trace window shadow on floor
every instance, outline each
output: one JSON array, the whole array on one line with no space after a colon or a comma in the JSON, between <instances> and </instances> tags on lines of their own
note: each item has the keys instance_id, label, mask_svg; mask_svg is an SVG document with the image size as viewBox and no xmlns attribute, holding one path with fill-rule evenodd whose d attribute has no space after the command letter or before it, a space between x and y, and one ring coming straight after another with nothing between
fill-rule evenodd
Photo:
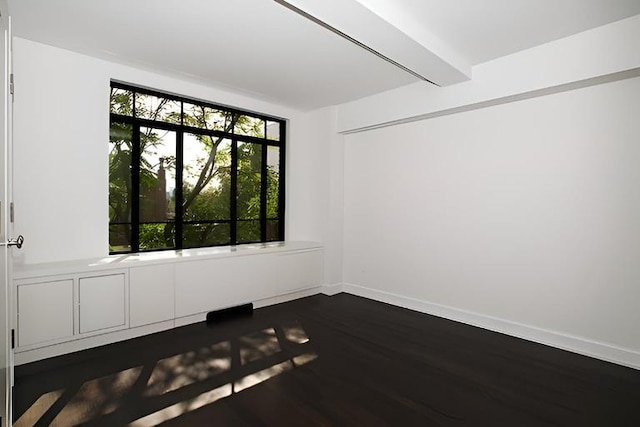
<instances>
[{"instance_id":1,"label":"window shadow on floor","mask_svg":"<svg viewBox=\"0 0 640 427\"><path fill-rule=\"evenodd\" d=\"M63 426L80 425L91 426L126 425L134 427L155 426L243 391L269 379L313 361L318 357L306 332L298 319L281 322L266 322L258 327L252 321L250 329L247 322L207 325L202 323L127 342L107 346L32 364L26 367L23 374L17 374L14 408L15 427L38 426Z\"/></svg>"}]
</instances>

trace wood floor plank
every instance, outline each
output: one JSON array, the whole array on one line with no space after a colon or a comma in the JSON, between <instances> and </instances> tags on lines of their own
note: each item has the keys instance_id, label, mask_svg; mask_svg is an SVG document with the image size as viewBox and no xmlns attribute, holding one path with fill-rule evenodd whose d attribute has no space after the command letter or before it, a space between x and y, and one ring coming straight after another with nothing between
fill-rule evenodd
<instances>
[{"instance_id":1,"label":"wood floor plank","mask_svg":"<svg viewBox=\"0 0 640 427\"><path fill-rule=\"evenodd\" d=\"M204 322L148 336L17 367L14 409L16 425L163 426L431 426L640 426L640 371L458 323L346 294L330 297L319 295L257 310L253 316L208 326Z\"/></svg>"}]
</instances>

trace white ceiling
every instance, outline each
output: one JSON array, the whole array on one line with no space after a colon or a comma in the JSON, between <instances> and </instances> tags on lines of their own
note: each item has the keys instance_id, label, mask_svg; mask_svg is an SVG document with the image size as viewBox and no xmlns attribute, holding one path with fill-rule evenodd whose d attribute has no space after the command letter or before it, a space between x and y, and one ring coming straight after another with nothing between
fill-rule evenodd
<instances>
[{"instance_id":1,"label":"white ceiling","mask_svg":"<svg viewBox=\"0 0 640 427\"><path fill-rule=\"evenodd\" d=\"M419 81L415 77L271 0L9 0L15 35L24 38L86 54L228 89L304 110L342 103ZM472 65L640 13L640 0L356 0L420 43L437 51L447 50L452 57ZM338 28L347 34L348 28Z\"/></svg>"},{"instance_id":2,"label":"white ceiling","mask_svg":"<svg viewBox=\"0 0 640 427\"><path fill-rule=\"evenodd\" d=\"M421 27L431 35L437 37L474 65L623 19L640 13L640 0L357 0L373 10L378 9L390 18L396 18L408 28Z\"/></svg>"}]
</instances>

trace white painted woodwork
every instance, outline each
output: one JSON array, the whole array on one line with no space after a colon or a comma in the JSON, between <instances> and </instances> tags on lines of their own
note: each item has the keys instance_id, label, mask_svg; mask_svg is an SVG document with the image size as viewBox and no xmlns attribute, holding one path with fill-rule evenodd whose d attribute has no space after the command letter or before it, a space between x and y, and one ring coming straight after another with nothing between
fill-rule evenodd
<instances>
[{"instance_id":1,"label":"white painted woodwork","mask_svg":"<svg viewBox=\"0 0 640 427\"><path fill-rule=\"evenodd\" d=\"M322 253L319 251L305 251L301 252L286 254L281 254L277 256L277 289L278 293L285 293L322 284L323 278L323 266Z\"/></svg>"},{"instance_id":2,"label":"white painted woodwork","mask_svg":"<svg viewBox=\"0 0 640 427\"><path fill-rule=\"evenodd\" d=\"M255 300L277 294L274 288L275 278L275 272L273 264L273 255L261 255L221 259L213 261L199 261L176 264L176 316L181 317L201 312L205 312L251 302Z\"/></svg>"},{"instance_id":3,"label":"white painted woodwork","mask_svg":"<svg viewBox=\"0 0 640 427\"><path fill-rule=\"evenodd\" d=\"M73 279L47 281L38 283L22 284L17 286L18 346L23 347L55 340L72 336L74 331L73 302Z\"/></svg>"},{"instance_id":4,"label":"white painted woodwork","mask_svg":"<svg viewBox=\"0 0 640 427\"><path fill-rule=\"evenodd\" d=\"M174 264L164 264L144 267L131 268L129 278L129 288L130 326L135 327L169 320L175 318L174 303Z\"/></svg>"},{"instance_id":5,"label":"white painted woodwork","mask_svg":"<svg viewBox=\"0 0 640 427\"><path fill-rule=\"evenodd\" d=\"M126 292L125 273L91 277L83 277L79 279L79 329L80 333L85 333L114 328L120 326L125 326L126 322L125 308L125 290Z\"/></svg>"},{"instance_id":6,"label":"white painted woodwork","mask_svg":"<svg viewBox=\"0 0 640 427\"><path fill-rule=\"evenodd\" d=\"M261 299L280 295L276 288L276 265L274 260L277 255L263 255L261 256L244 257L244 263L243 270L239 276L239 285L245 290L244 298L252 302Z\"/></svg>"}]
</instances>

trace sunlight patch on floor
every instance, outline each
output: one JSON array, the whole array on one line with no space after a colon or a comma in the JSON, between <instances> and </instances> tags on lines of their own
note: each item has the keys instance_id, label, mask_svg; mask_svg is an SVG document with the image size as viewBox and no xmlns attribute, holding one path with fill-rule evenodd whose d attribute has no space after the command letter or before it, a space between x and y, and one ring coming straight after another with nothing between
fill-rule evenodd
<instances>
[{"instance_id":1,"label":"sunlight patch on floor","mask_svg":"<svg viewBox=\"0 0 640 427\"><path fill-rule=\"evenodd\" d=\"M122 404L121 400L124 396L131 388L139 377L142 370L142 366L138 366L106 376L85 382L74 396L60 412L52 422L50 426L67 426L80 424L115 411Z\"/></svg>"},{"instance_id":2,"label":"sunlight patch on floor","mask_svg":"<svg viewBox=\"0 0 640 427\"><path fill-rule=\"evenodd\" d=\"M143 391L143 396L157 396L215 376L231 369L231 343L226 341L196 350L180 354L158 361L147 383L147 388Z\"/></svg>"},{"instance_id":3,"label":"sunlight patch on floor","mask_svg":"<svg viewBox=\"0 0 640 427\"><path fill-rule=\"evenodd\" d=\"M240 354L241 364L244 365L250 362L275 354L281 350L276 333L275 328L270 328L247 335L243 336L238 339L240 346Z\"/></svg>"},{"instance_id":4,"label":"sunlight patch on floor","mask_svg":"<svg viewBox=\"0 0 640 427\"><path fill-rule=\"evenodd\" d=\"M294 357L292 360L293 364L297 367L301 366L316 359L318 357L317 354L313 353L307 353Z\"/></svg>"},{"instance_id":5,"label":"sunlight patch on floor","mask_svg":"<svg viewBox=\"0 0 640 427\"><path fill-rule=\"evenodd\" d=\"M290 325L283 325L283 329L286 339L289 341L300 344L303 344L309 341L309 339L301 324L297 321Z\"/></svg>"},{"instance_id":6,"label":"sunlight patch on floor","mask_svg":"<svg viewBox=\"0 0 640 427\"><path fill-rule=\"evenodd\" d=\"M205 392L191 399L185 400L136 420L127 425L129 427L153 427L192 411L213 403L221 399L229 397L274 377L282 373L303 365L317 358L317 354L313 353L307 353L255 373L244 377L236 381L232 384L226 384L213 390Z\"/></svg>"},{"instance_id":7,"label":"sunlight patch on floor","mask_svg":"<svg viewBox=\"0 0 640 427\"><path fill-rule=\"evenodd\" d=\"M199 395L194 398L180 402L156 412L134 421L127 425L130 427L147 427L156 426L164 422L200 408L232 394L232 384L227 384L218 388L206 392Z\"/></svg>"},{"instance_id":8,"label":"sunlight patch on floor","mask_svg":"<svg viewBox=\"0 0 640 427\"><path fill-rule=\"evenodd\" d=\"M64 390L58 390L49 392L40 396L32 406L14 423L14 427L29 427L34 426L59 398L63 394Z\"/></svg>"},{"instance_id":9,"label":"sunlight patch on floor","mask_svg":"<svg viewBox=\"0 0 640 427\"><path fill-rule=\"evenodd\" d=\"M291 361L286 361L270 367L239 379L234 384L234 392L237 393L256 385L273 377L294 368L294 366Z\"/></svg>"}]
</instances>

